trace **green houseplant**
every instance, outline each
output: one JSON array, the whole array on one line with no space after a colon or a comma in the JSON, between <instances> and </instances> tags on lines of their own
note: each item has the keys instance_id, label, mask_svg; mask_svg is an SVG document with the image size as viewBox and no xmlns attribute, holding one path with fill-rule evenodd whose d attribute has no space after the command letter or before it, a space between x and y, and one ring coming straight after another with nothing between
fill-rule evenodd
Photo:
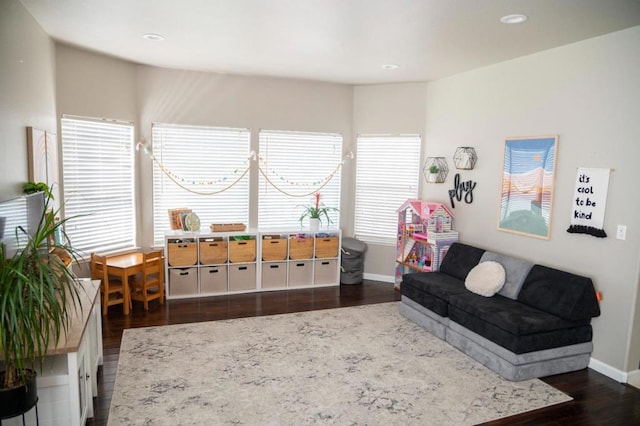
<instances>
[{"instance_id":1,"label":"green houseplant","mask_svg":"<svg viewBox=\"0 0 640 426\"><path fill-rule=\"evenodd\" d=\"M299 219L301 225L305 218L314 219L318 220L321 224L323 216L326 219L328 224L332 223L329 212L334 211L340 211L334 207L327 207L323 205L320 201L321 195L318 191L314 195L315 200L313 205L308 206L304 206L300 205L297 207L303 207L304 209Z\"/></svg>"},{"instance_id":2,"label":"green houseplant","mask_svg":"<svg viewBox=\"0 0 640 426\"><path fill-rule=\"evenodd\" d=\"M6 247L0 242L0 341L3 370L0 374L0 417L8 417L29 409L37 398L34 367L42 364L50 344L57 344L62 334L67 332L71 316L80 305L80 291L73 273L62 258L77 262L77 253L68 245L64 246L55 242L54 233L59 232L66 236L61 228L65 222L53 219L59 212L48 211L50 197L46 197L45 208L37 227L13 255L7 256ZM16 395L24 396L25 400L22 404L16 400ZM54 253L65 253L62 257ZM16 229L16 233L25 231Z\"/></svg>"},{"instance_id":3,"label":"green houseplant","mask_svg":"<svg viewBox=\"0 0 640 426\"><path fill-rule=\"evenodd\" d=\"M427 181L432 183L437 181L438 175L440 171L439 167L437 165L433 164L428 168L429 173L428 174Z\"/></svg>"},{"instance_id":4,"label":"green houseplant","mask_svg":"<svg viewBox=\"0 0 640 426\"><path fill-rule=\"evenodd\" d=\"M50 187L44 182L34 182L30 181L23 184L23 192L26 194L31 194L39 192L44 192L48 198L53 199L53 194Z\"/></svg>"}]
</instances>

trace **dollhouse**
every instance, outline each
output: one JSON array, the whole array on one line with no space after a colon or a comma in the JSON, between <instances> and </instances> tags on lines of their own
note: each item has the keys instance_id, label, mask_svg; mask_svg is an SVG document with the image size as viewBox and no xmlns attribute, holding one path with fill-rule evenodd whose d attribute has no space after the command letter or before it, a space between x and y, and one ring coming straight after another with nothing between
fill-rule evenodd
<instances>
[{"instance_id":1,"label":"dollhouse","mask_svg":"<svg viewBox=\"0 0 640 426\"><path fill-rule=\"evenodd\" d=\"M453 231L453 216L450 210L442 203L424 201L417 199L408 199L397 209L398 219L396 250L396 259L395 282L397 288L400 284L403 274L413 272L429 272L438 270L441 262L451 244L458 241L458 232Z\"/></svg>"}]
</instances>

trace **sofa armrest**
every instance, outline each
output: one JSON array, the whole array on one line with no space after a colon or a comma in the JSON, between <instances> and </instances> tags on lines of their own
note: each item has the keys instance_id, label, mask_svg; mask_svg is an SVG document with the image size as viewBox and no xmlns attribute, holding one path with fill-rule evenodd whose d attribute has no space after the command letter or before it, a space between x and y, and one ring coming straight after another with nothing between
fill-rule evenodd
<instances>
[{"instance_id":1,"label":"sofa armrest","mask_svg":"<svg viewBox=\"0 0 640 426\"><path fill-rule=\"evenodd\" d=\"M586 320L600 315L600 310L592 280L586 277L539 265L534 265L527 277L518 297L519 301L533 307L558 316L564 319L573 321Z\"/></svg>"},{"instance_id":2,"label":"sofa armrest","mask_svg":"<svg viewBox=\"0 0 640 426\"><path fill-rule=\"evenodd\" d=\"M460 243L454 243L448 250L440 266L439 271L460 279L464 282L470 270L478 264L485 251L486 250Z\"/></svg>"}]
</instances>

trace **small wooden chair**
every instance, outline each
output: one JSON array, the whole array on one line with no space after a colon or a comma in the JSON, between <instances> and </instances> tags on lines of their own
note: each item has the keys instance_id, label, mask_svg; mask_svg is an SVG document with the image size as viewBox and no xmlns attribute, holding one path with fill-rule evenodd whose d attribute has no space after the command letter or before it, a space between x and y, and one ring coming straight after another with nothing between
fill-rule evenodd
<instances>
[{"instance_id":1,"label":"small wooden chair","mask_svg":"<svg viewBox=\"0 0 640 426\"><path fill-rule=\"evenodd\" d=\"M143 254L143 266L141 280L138 277L130 282L131 288L131 299L144 302L144 310L148 310L148 303L152 300L158 299L160 304L164 304L164 259L162 250L157 250Z\"/></svg>"},{"instance_id":2,"label":"small wooden chair","mask_svg":"<svg viewBox=\"0 0 640 426\"><path fill-rule=\"evenodd\" d=\"M109 277L106 265L107 260L105 256L101 256L91 252L91 273L92 279L96 279L101 280L101 286L102 314L106 316L108 312L108 307L113 305L124 304L124 291L122 282L118 279Z\"/></svg>"}]
</instances>

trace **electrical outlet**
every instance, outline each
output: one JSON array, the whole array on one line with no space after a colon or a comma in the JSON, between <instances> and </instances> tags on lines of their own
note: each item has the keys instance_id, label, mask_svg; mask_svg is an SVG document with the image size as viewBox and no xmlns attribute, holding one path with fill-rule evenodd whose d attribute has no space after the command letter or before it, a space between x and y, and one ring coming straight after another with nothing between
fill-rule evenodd
<instances>
[{"instance_id":1,"label":"electrical outlet","mask_svg":"<svg viewBox=\"0 0 640 426\"><path fill-rule=\"evenodd\" d=\"M617 229L616 238L620 240L626 240L626 233L627 229L626 225L618 225Z\"/></svg>"}]
</instances>

